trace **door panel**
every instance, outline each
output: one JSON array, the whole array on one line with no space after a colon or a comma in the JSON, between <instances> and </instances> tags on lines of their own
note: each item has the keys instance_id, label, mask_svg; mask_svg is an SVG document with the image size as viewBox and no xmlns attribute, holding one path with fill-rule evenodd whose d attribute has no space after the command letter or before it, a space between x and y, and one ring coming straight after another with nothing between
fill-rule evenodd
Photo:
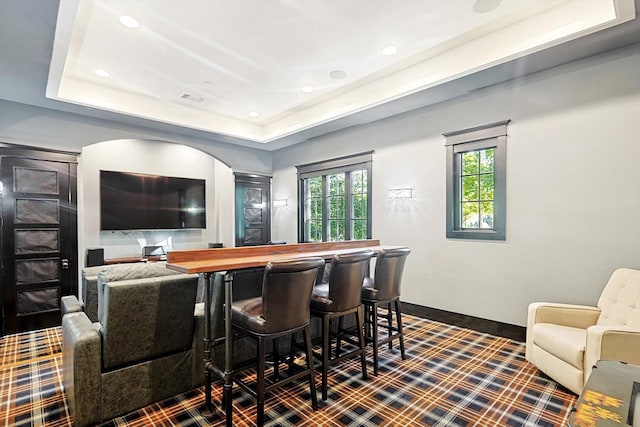
<instances>
[{"instance_id":1,"label":"door panel","mask_svg":"<svg viewBox=\"0 0 640 427\"><path fill-rule=\"evenodd\" d=\"M75 294L77 290L76 265L77 254L75 196L75 163L14 157L2 157L0 167L3 186L2 199L2 291L4 315L4 333L13 333L53 326L60 324L60 298L65 295Z\"/></svg>"},{"instance_id":2,"label":"door panel","mask_svg":"<svg viewBox=\"0 0 640 427\"><path fill-rule=\"evenodd\" d=\"M235 178L236 182L236 190L235 194L236 202L236 246L264 245L270 241L270 193L271 177L259 177L236 174Z\"/></svg>"}]
</instances>

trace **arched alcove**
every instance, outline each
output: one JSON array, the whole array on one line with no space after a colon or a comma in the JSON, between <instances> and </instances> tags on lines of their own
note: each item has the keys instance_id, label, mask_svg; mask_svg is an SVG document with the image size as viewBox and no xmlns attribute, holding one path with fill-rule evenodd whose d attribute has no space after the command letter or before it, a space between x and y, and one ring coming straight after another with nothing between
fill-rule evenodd
<instances>
[{"instance_id":1,"label":"arched alcove","mask_svg":"<svg viewBox=\"0 0 640 427\"><path fill-rule=\"evenodd\" d=\"M103 248L105 258L134 257L140 255L142 246L159 244L166 245L171 249L186 249L207 248L209 242L220 242L227 246L233 246L233 174L231 168L211 155L195 148L166 141L133 139L122 139L100 142L83 147L79 160L78 194L79 246L80 266L84 265L84 256L87 248ZM141 230L101 231L100 226L100 170L108 170L175 177L204 179L206 199L206 228L185 230Z\"/></svg>"}]
</instances>

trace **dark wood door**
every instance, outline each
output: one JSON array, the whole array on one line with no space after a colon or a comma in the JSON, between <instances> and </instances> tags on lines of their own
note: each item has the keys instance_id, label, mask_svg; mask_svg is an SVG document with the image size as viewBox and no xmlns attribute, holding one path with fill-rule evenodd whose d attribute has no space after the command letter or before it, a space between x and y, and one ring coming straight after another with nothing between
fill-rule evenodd
<instances>
[{"instance_id":1,"label":"dark wood door","mask_svg":"<svg viewBox=\"0 0 640 427\"><path fill-rule=\"evenodd\" d=\"M76 163L16 157L1 157L0 172L2 183L2 229L1 233L2 257L2 290L4 326L3 333L15 333L59 325L61 318L60 300L63 295L77 294L77 265L76 184Z\"/></svg>"},{"instance_id":2,"label":"dark wood door","mask_svg":"<svg viewBox=\"0 0 640 427\"><path fill-rule=\"evenodd\" d=\"M236 207L235 211L236 233L236 246L264 245L270 241L270 194L271 178L260 176L235 174L235 199Z\"/></svg>"}]
</instances>

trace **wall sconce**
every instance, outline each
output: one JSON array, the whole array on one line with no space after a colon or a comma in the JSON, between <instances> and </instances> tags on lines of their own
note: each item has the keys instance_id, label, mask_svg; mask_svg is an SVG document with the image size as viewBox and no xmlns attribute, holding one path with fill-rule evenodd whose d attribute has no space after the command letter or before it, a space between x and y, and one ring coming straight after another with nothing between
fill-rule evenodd
<instances>
[{"instance_id":1,"label":"wall sconce","mask_svg":"<svg viewBox=\"0 0 640 427\"><path fill-rule=\"evenodd\" d=\"M283 207L287 206L287 199L274 199L272 203L273 207Z\"/></svg>"},{"instance_id":2,"label":"wall sconce","mask_svg":"<svg viewBox=\"0 0 640 427\"><path fill-rule=\"evenodd\" d=\"M387 190L387 199L395 200L400 199L411 199L414 197L413 194L413 189L411 188L397 188L393 189Z\"/></svg>"}]
</instances>

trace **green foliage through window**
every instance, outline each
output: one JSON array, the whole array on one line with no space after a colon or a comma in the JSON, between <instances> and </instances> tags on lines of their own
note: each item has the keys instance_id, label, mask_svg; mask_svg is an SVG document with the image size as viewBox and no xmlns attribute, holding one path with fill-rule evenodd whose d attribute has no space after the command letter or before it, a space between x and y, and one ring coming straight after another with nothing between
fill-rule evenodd
<instances>
[{"instance_id":1,"label":"green foliage through window","mask_svg":"<svg viewBox=\"0 0 640 427\"><path fill-rule=\"evenodd\" d=\"M326 241L336 241L362 239L368 239L368 225L369 221L368 202L368 178L367 169L363 169L307 178L303 180L304 192L304 241L319 242L326 238ZM323 214L326 214L326 225L323 219ZM349 182L351 187L346 188ZM326 236L322 235L325 230Z\"/></svg>"},{"instance_id":2,"label":"green foliage through window","mask_svg":"<svg viewBox=\"0 0 640 427\"><path fill-rule=\"evenodd\" d=\"M368 212L367 208L368 204L367 179L367 171L365 170L351 172L351 177L352 187L351 191L352 197L351 221L352 223L353 239L367 239L367 224Z\"/></svg>"},{"instance_id":3,"label":"green foliage through window","mask_svg":"<svg viewBox=\"0 0 640 427\"><path fill-rule=\"evenodd\" d=\"M461 221L460 228L465 229L493 229L495 179L494 174L494 165L495 147L486 149L464 152L459 155L461 163L460 185Z\"/></svg>"},{"instance_id":4,"label":"green foliage through window","mask_svg":"<svg viewBox=\"0 0 640 427\"><path fill-rule=\"evenodd\" d=\"M305 212L307 212L306 219L308 232L310 241L322 241L322 193L322 177L314 177L306 180Z\"/></svg>"}]
</instances>

